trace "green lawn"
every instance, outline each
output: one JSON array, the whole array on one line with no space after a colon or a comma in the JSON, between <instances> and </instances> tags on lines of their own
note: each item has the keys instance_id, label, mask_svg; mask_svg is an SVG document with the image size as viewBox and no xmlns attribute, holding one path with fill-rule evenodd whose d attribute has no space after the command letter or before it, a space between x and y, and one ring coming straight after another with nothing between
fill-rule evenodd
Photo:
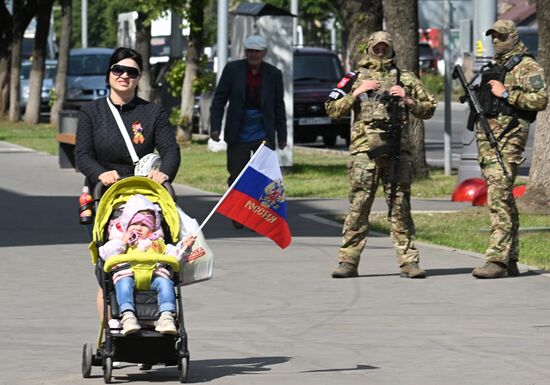
<instances>
[{"instance_id":1,"label":"green lawn","mask_svg":"<svg viewBox=\"0 0 550 385\"><path fill-rule=\"evenodd\" d=\"M30 125L23 123L13 123L2 120L0 120L0 140L9 142L33 149L38 151L45 152L49 154L56 155L58 151L58 145L55 138L57 131L54 127L44 124L34 125Z\"/></svg>"},{"instance_id":2,"label":"green lawn","mask_svg":"<svg viewBox=\"0 0 550 385\"><path fill-rule=\"evenodd\" d=\"M291 171L285 174L285 189L289 197L346 198L348 186L346 164L348 159L345 155L334 152L321 153L295 148L293 156L293 165ZM217 153L207 152L205 141L193 141L191 145L181 148L182 162L175 182L189 185L203 190L221 193L225 192L227 176L225 153ZM55 139L56 129L46 124L30 125L0 121L0 139L54 155L58 153L58 145ZM413 196L425 198L450 196L455 186L456 176L444 176L442 169L432 169L430 179L414 182L412 190Z\"/></svg>"},{"instance_id":3,"label":"green lawn","mask_svg":"<svg viewBox=\"0 0 550 385\"><path fill-rule=\"evenodd\" d=\"M346 198L348 186L346 172L347 157L333 152L321 153L295 148L292 170L285 174L285 189L289 197L305 197ZM414 214L418 240L436 244L483 253L487 247L489 216L486 208L474 208L457 213L449 214ZM221 193L225 192L227 175L225 167L225 153L208 153L204 141L195 141L181 150L182 162L175 182L189 185L203 190ZM58 146L55 140L56 130L48 125L30 125L0 121L0 140L7 141L54 155L58 154ZM550 247L550 234L537 231L525 231L520 234L521 262L545 268L550 268L550 256L547 251ZM456 185L456 176L445 176L441 169L431 169L430 178L413 183L412 196L418 198L450 197ZM550 215L521 215L521 228L550 227ZM388 232L387 222L384 215L372 215L372 229L376 231Z\"/></svg>"},{"instance_id":4,"label":"green lawn","mask_svg":"<svg viewBox=\"0 0 550 385\"><path fill-rule=\"evenodd\" d=\"M484 253L488 245L489 231L490 222L488 209L484 207L473 207L469 209L454 213L417 213L413 214L416 229L417 239L422 241L454 248ZM550 247L550 215L537 215L521 214L520 219L520 262L546 269L550 269L550 255L548 251ZM389 234L389 226L385 214L376 214L371 216L371 229ZM546 227L546 231L540 229Z\"/></svg>"},{"instance_id":5,"label":"green lawn","mask_svg":"<svg viewBox=\"0 0 550 385\"><path fill-rule=\"evenodd\" d=\"M295 147L292 170L284 175L286 193L290 197L346 198L348 193L347 171L346 167L347 157L330 152L324 153L316 153ZM218 193L223 193L226 188L227 173L225 167L225 153L211 153L206 151L206 144L195 141L192 145L182 150L182 164L175 182L191 185L201 189ZM445 176L442 169L432 169L430 179L414 182L412 192L414 197L428 198L450 196L454 189L456 182L456 176ZM380 189L379 194L383 194Z\"/></svg>"}]
</instances>

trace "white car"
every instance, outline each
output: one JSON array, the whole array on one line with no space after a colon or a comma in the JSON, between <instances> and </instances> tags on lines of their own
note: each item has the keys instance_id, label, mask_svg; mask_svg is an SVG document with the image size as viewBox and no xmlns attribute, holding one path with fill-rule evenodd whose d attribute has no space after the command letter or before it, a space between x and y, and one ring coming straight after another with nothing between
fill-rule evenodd
<instances>
[{"instance_id":1,"label":"white car","mask_svg":"<svg viewBox=\"0 0 550 385\"><path fill-rule=\"evenodd\" d=\"M41 100L41 111L46 112L50 110L50 92L55 86L55 79L57 64L57 60L46 60L44 76L42 85ZM23 112L26 108L30 90L29 81L32 63L28 60L22 62L20 78L20 106Z\"/></svg>"},{"instance_id":2,"label":"white car","mask_svg":"<svg viewBox=\"0 0 550 385\"><path fill-rule=\"evenodd\" d=\"M108 90L106 80L110 58L114 50L109 48L81 48L79 49L71 49L69 56L66 97L65 100L65 108L80 108L84 102L107 96Z\"/></svg>"}]
</instances>

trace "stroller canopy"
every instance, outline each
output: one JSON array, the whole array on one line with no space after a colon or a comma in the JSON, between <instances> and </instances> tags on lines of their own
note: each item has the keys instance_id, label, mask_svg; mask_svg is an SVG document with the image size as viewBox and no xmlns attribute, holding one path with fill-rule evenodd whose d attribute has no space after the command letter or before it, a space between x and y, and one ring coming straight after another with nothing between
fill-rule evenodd
<instances>
[{"instance_id":1,"label":"stroller canopy","mask_svg":"<svg viewBox=\"0 0 550 385\"><path fill-rule=\"evenodd\" d=\"M123 204L132 196L136 194L140 194L144 196L152 202L160 206L164 220L169 228L171 237L174 243L178 241L179 230L179 217L176 204L167 190L160 184L146 177L137 177L136 176L123 179L109 187L101 198L95 214L93 233L93 239L89 247L92 257L92 263L97 263L98 253L97 245L103 241L105 227L108 223L112 213L115 208Z\"/></svg>"}]
</instances>

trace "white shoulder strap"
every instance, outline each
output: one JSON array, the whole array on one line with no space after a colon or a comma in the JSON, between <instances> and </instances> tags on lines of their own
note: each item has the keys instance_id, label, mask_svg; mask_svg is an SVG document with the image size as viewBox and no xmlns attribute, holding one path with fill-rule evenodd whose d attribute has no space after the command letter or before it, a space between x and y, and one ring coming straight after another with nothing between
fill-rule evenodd
<instances>
[{"instance_id":1,"label":"white shoulder strap","mask_svg":"<svg viewBox=\"0 0 550 385\"><path fill-rule=\"evenodd\" d=\"M128 150L133 161L134 165L138 163L139 158L131 141L127 131L125 127L119 112L110 100L108 96L106 98L108 106L109 106L121 133L123 137Z\"/></svg>"}]
</instances>

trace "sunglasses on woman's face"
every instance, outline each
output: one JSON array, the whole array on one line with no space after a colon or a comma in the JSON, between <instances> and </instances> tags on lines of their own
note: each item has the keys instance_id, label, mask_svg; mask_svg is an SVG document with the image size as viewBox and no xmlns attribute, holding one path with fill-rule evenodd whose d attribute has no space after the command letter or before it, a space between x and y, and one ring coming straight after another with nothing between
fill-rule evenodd
<instances>
[{"instance_id":1,"label":"sunglasses on woman's face","mask_svg":"<svg viewBox=\"0 0 550 385\"><path fill-rule=\"evenodd\" d=\"M124 73L128 73L127 74L130 79L136 79L140 74L140 70L134 67L130 67L117 64L115 64L111 67L110 71L113 75L118 77L123 75Z\"/></svg>"}]
</instances>

